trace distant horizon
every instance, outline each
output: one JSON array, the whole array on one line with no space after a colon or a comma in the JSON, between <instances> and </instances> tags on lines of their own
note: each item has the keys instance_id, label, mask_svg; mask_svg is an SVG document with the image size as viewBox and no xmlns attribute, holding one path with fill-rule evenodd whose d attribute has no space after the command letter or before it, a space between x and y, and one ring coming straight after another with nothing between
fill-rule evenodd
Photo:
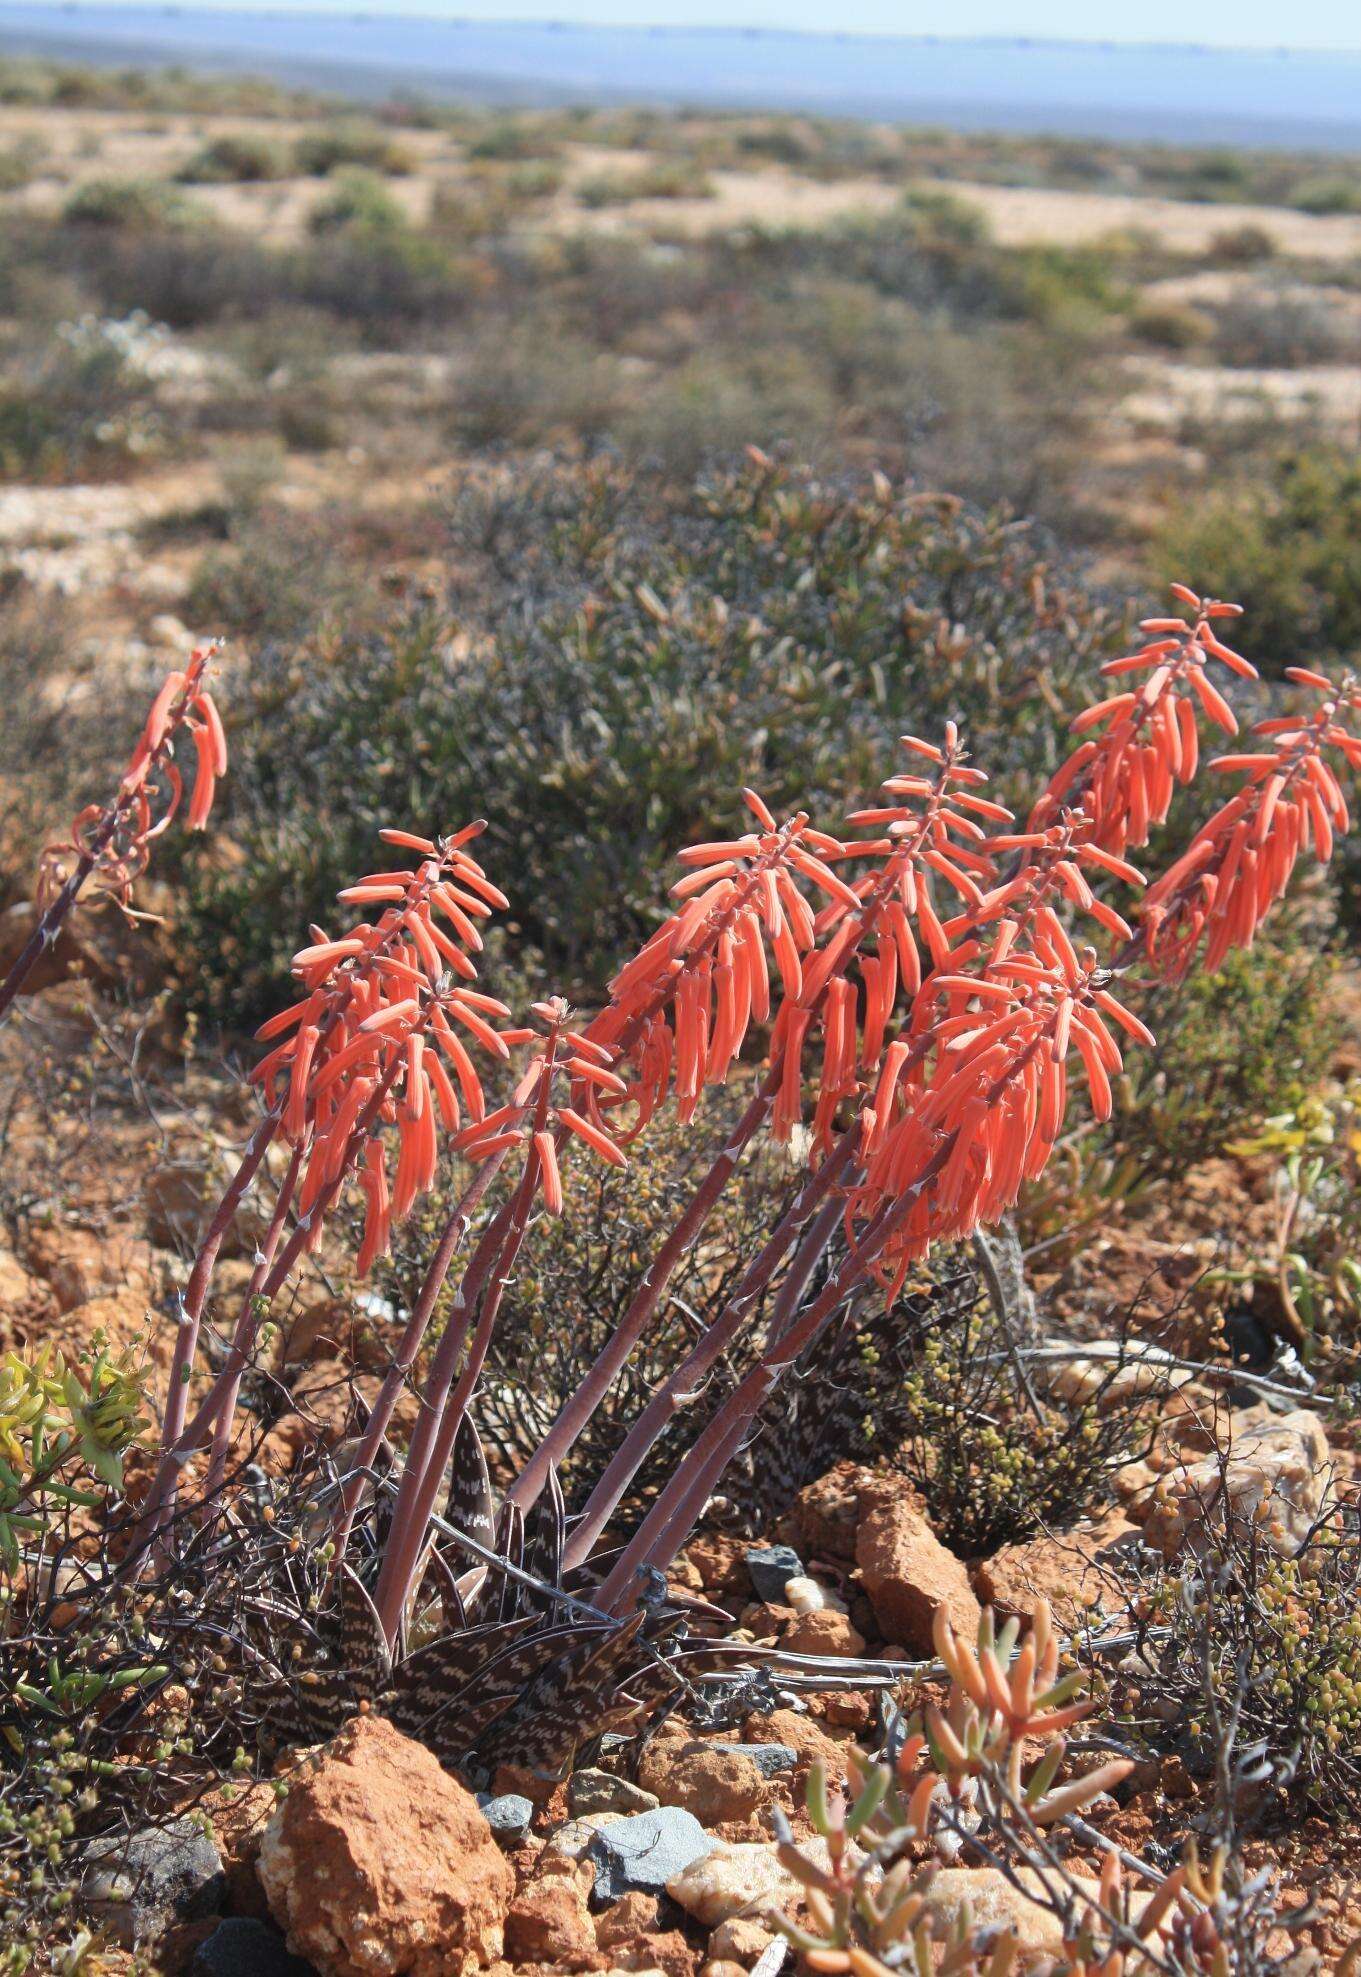
<instances>
[{"instance_id":1,"label":"distant horizon","mask_svg":"<svg viewBox=\"0 0 1361 1977\"><path fill-rule=\"evenodd\" d=\"M788 38L960 45L981 45L1089 49L1116 47L1174 54L1253 54L1284 58L1294 55L1361 53L1361 32L1354 41L1295 40L1261 37L1220 38L1204 34L1079 33L997 26L956 32L896 25L825 26L809 22L774 22L768 19L622 18L595 4L570 14L531 8L486 12L460 5L445 7L408 0L364 0L355 5L342 0L161 0L155 10L171 17L207 11L273 16L326 14L348 19L385 18L431 21L453 28L465 26L549 29L562 32L615 32L645 35L726 34L741 38ZM128 0L0 0L0 18L8 11L41 11L64 17L84 12L119 12ZM634 0L616 0L632 11Z\"/></svg>"}]
</instances>

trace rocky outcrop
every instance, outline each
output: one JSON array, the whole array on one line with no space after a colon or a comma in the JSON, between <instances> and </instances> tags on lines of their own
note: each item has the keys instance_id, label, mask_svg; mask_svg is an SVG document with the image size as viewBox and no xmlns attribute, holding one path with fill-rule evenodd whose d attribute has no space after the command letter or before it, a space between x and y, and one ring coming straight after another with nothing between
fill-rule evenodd
<instances>
[{"instance_id":1,"label":"rocky outcrop","mask_svg":"<svg viewBox=\"0 0 1361 1977\"><path fill-rule=\"evenodd\" d=\"M1118 1509L1060 1536L1044 1536L1022 1543L1003 1547L975 1570L973 1585L978 1598L1004 1618L1029 1620L1039 1599L1046 1599L1060 1628L1070 1632L1100 1617L1122 1611L1127 1603L1128 1556L1139 1543L1140 1532Z\"/></svg>"},{"instance_id":2,"label":"rocky outcrop","mask_svg":"<svg viewBox=\"0 0 1361 1977\"><path fill-rule=\"evenodd\" d=\"M1250 1426L1230 1435L1226 1446L1194 1462L1178 1464L1161 1477L1144 1525L1145 1540L1170 1561L1188 1550L1194 1555L1212 1545L1228 1520L1241 1537L1255 1530L1258 1540L1285 1557L1297 1553L1331 1498L1334 1470L1322 1424L1314 1414L1302 1408L1268 1423Z\"/></svg>"},{"instance_id":3,"label":"rocky outcrop","mask_svg":"<svg viewBox=\"0 0 1361 1977\"><path fill-rule=\"evenodd\" d=\"M276 1919L286 1931L290 1949L314 1964L323 1977L463 1977L498 1958L516 1880L473 1797L424 1749L380 1718L360 1717L296 1781L262 1837L257 1871Z\"/></svg>"},{"instance_id":4,"label":"rocky outcrop","mask_svg":"<svg viewBox=\"0 0 1361 1977\"><path fill-rule=\"evenodd\" d=\"M765 1805L768 1797L767 1781L753 1759L744 1753L681 1736L657 1737L646 1751L639 1767L639 1783L664 1805L685 1808L707 1827L748 1819Z\"/></svg>"},{"instance_id":5,"label":"rocky outcrop","mask_svg":"<svg viewBox=\"0 0 1361 1977\"><path fill-rule=\"evenodd\" d=\"M972 1638L982 1615L965 1566L934 1535L914 1494L907 1485L892 1478L879 1478L863 1489L855 1555L863 1585L884 1638L925 1656L933 1653L932 1634L935 1612L942 1606L957 1632Z\"/></svg>"}]
</instances>

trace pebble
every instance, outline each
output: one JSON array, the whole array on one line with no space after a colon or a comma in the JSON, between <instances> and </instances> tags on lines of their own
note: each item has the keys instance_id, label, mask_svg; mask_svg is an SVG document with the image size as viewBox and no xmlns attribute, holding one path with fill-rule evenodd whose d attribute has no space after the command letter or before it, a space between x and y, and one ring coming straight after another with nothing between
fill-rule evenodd
<instances>
[{"instance_id":1,"label":"pebble","mask_svg":"<svg viewBox=\"0 0 1361 1977\"><path fill-rule=\"evenodd\" d=\"M774 1742L764 1743L716 1743L713 1748L726 1754L734 1754L748 1757L763 1777L768 1779L794 1768L798 1760L796 1751L790 1745Z\"/></svg>"},{"instance_id":2,"label":"pebble","mask_svg":"<svg viewBox=\"0 0 1361 1977\"><path fill-rule=\"evenodd\" d=\"M661 1803L657 1795L628 1780L596 1768L587 1768L573 1774L568 1786L568 1806L574 1817L597 1812L617 1812L625 1814L637 1814L657 1809Z\"/></svg>"},{"instance_id":3,"label":"pebble","mask_svg":"<svg viewBox=\"0 0 1361 1977\"><path fill-rule=\"evenodd\" d=\"M745 1564L758 1599L773 1604L785 1604L785 1588L788 1581L802 1576L804 1572L802 1560L791 1546L750 1547L745 1554Z\"/></svg>"},{"instance_id":4,"label":"pebble","mask_svg":"<svg viewBox=\"0 0 1361 1977\"><path fill-rule=\"evenodd\" d=\"M660 1892L675 1878L711 1851L715 1843L693 1815L678 1807L664 1807L603 1827L593 1837L586 1854L596 1867L595 1896L600 1901L616 1901L629 1891Z\"/></svg>"},{"instance_id":5,"label":"pebble","mask_svg":"<svg viewBox=\"0 0 1361 1977\"><path fill-rule=\"evenodd\" d=\"M505 1793L495 1796L485 1793L478 1793L478 1802L493 1834L502 1845L515 1846L528 1832L534 1813L534 1805L527 1797L513 1793Z\"/></svg>"}]
</instances>

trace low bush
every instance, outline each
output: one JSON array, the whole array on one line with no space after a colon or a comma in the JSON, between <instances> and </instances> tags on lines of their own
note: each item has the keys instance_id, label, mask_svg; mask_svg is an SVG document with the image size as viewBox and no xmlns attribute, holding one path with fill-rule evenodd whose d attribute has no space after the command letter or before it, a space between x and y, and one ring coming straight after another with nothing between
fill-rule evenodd
<instances>
[{"instance_id":1,"label":"low bush","mask_svg":"<svg viewBox=\"0 0 1361 1977\"><path fill-rule=\"evenodd\" d=\"M554 134L545 127L542 119L520 116L499 118L480 128L468 144L467 155L471 160L485 162L504 162L551 161L557 157L560 146Z\"/></svg>"},{"instance_id":2,"label":"low bush","mask_svg":"<svg viewBox=\"0 0 1361 1977\"><path fill-rule=\"evenodd\" d=\"M645 166L626 173L596 175L583 180L575 188L580 203L590 209L642 200L705 199L715 196L715 188L702 167L692 161L681 159L658 159Z\"/></svg>"},{"instance_id":3,"label":"low bush","mask_svg":"<svg viewBox=\"0 0 1361 1977\"><path fill-rule=\"evenodd\" d=\"M1267 677L1279 677L1287 666L1354 657L1361 648L1361 466L1350 450L1322 445L1275 455L1264 471L1179 505L1155 540L1155 552L1165 568L1173 560L1218 594L1242 599L1248 609L1243 633L1247 654Z\"/></svg>"},{"instance_id":4,"label":"low bush","mask_svg":"<svg viewBox=\"0 0 1361 1977\"><path fill-rule=\"evenodd\" d=\"M311 176L326 176L343 168L357 168L388 175L404 175L412 169L411 153L392 133L377 126L356 122L336 121L306 132L296 142L293 162L297 172Z\"/></svg>"},{"instance_id":5,"label":"low bush","mask_svg":"<svg viewBox=\"0 0 1361 1977\"><path fill-rule=\"evenodd\" d=\"M1217 307L1214 320L1215 352L1223 363L1246 366L1283 367L1334 363L1350 356L1358 344L1355 321L1347 309L1302 287L1276 287L1239 291Z\"/></svg>"},{"instance_id":6,"label":"low bush","mask_svg":"<svg viewBox=\"0 0 1361 1977\"><path fill-rule=\"evenodd\" d=\"M123 324L85 320L60 326L54 337L0 369L0 478L58 479L115 465L146 451L156 435L154 383L131 357Z\"/></svg>"},{"instance_id":7,"label":"low bush","mask_svg":"<svg viewBox=\"0 0 1361 1977\"><path fill-rule=\"evenodd\" d=\"M325 656L271 645L255 655L253 705L241 710L229 829L238 851L229 868L193 872L190 934L197 986L218 1012L263 1007L284 977L293 927L319 913L400 788L404 810L419 822L475 806L515 833L522 933L579 983L598 984L603 957L651 924L661 840L684 840L731 809L733 788L755 781L776 801L844 802L871 787L881 730L950 711L1008 763L1003 786L1019 788L1054 765L1053 739L1015 715L1036 693L1055 694L1118 635L1118 621L1091 594L1053 579L1040 538L948 500L789 475L765 463L701 484L677 513L640 481L603 466L589 474L552 473L526 489L465 499L454 517L462 567L481 567L486 607L466 628L480 654L475 665L454 656L450 627L434 616L403 617L365 641L338 637ZM269 554L265 542L238 567L243 595ZM298 576L299 631L311 585ZM227 606L236 577L215 593Z\"/></svg>"},{"instance_id":8,"label":"low bush","mask_svg":"<svg viewBox=\"0 0 1361 1977\"><path fill-rule=\"evenodd\" d=\"M1353 214L1361 211L1361 178L1338 175L1318 175L1305 180L1294 189L1291 202L1297 209L1314 215Z\"/></svg>"},{"instance_id":9,"label":"low bush","mask_svg":"<svg viewBox=\"0 0 1361 1977\"><path fill-rule=\"evenodd\" d=\"M71 192L64 205L62 217L68 225L78 228L97 228L129 233L149 233L184 224L193 217L193 209L173 188L155 180L103 178L86 181Z\"/></svg>"},{"instance_id":10,"label":"low bush","mask_svg":"<svg viewBox=\"0 0 1361 1977\"><path fill-rule=\"evenodd\" d=\"M1214 978L1193 977L1166 994L1159 1009L1159 1039L1122 1091L1107 1135L1146 1172L1176 1175L1242 1137L1246 1124L1281 1111L1318 1087L1327 1073L1339 1039L1339 1023L1330 1010L1328 992L1338 964L1321 937L1320 913L1282 915L1253 948L1230 955Z\"/></svg>"},{"instance_id":11,"label":"low bush","mask_svg":"<svg viewBox=\"0 0 1361 1977\"><path fill-rule=\"evenodd\" d=\"M386 238L402 234L407 226L405 214L380 177L367 169L355 167L339 170L333 176L331 188L309 214L308 226L314 234L328 235L343 229L364 236Z\"/></svg>"},{"instance_id":12,"label":"low bush","mask_svg":"<svg viewBox=\"0 0 1361 1977\"><path fill-rule=\"evenodd\" d=\"M274 181L287 175L290 162L283 147L274 139L258 133L237 132L223 134L209 140L180 169L178 177L183 184L254 183Z\"/></svg>"},{"instance_id":13,"label":"low bush","mask_svg":"<svg viewBox=\"0 0 1361 1977\"><path fill-rule=\"evenodd\" d=\"M1144 300L1134 309L1129 320L1130 333L1140 341L1157 349L1180 353L1207 343L1214 336L1215 320L1192 306L1165 300Z\"/></svg>"}]
</instances>

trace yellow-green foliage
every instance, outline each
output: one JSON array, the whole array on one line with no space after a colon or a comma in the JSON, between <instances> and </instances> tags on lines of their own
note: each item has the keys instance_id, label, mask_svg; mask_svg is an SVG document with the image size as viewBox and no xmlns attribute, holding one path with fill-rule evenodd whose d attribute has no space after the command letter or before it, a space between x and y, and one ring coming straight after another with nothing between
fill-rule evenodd
<instances>
[{"instance_id":1,"label":"yellow-green foliage","mask_svg":"<svg viewBox=\"0 0 1361 1977\"><path fill-rule=\"evenodd\" d=\"M0 1363L0 1562L13 1573L24 1546L41 1537L52 1512L60 1505L94 1507L103 1489L121 1488L123 1455L145 1425L142 1379L121 1359L112 1357L97 1334L90 1351L70 1365L48 1346L29 1356L9 1352Z\"/></svg>"}]
</instances>

